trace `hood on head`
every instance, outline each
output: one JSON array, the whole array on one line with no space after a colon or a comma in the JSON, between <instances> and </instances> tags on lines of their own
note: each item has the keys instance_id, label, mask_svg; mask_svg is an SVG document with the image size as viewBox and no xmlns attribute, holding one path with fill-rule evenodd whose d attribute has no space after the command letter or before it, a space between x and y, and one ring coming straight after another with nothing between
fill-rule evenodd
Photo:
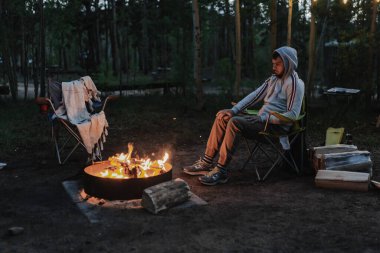
<instances>
[{"instance_id":1,"label":"hood on head","mask_svg":"<svg viewBox=\"0 0 380 253\"><path fill-rule=\"evenodd\" d=\"M298 65L297 51L294 48L286 46L283 46L273 51L276 52L280 55L280 56L284 64L284 74L282 78L285 79L295 71Z\"/></svg>"}]
</instances>

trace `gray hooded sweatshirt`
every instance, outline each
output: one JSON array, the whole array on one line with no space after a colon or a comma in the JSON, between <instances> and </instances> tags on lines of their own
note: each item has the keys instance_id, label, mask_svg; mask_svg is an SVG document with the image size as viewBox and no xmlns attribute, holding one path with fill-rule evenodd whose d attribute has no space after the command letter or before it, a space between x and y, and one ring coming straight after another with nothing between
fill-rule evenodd
<instances>
[{"instance_id":1,"label":"gray hooded sweatshirt","mask_svg":"<svg viewBox=\"0 0 380 253\"><path fill-rule=\"evenodd\" d=\"M239 113L263 100L263 105L259 111L258 115L263 122L267 120L270 111L275 111L290 119L297 119L301 110L304 93L304 83L298 76L295 70L296 70L298 64L297 51L293 48L285 46L275 50L280 56L284 64L284 75L280 78L275 75L274 74L270 77L257 89L248 95L235 105L232 109L235 114ZM280 124L279 119L272 115L269 120L270 123L275 124ZM289 126L282 126L285 130L289 130Z\"/></svg>"}]
</instances>

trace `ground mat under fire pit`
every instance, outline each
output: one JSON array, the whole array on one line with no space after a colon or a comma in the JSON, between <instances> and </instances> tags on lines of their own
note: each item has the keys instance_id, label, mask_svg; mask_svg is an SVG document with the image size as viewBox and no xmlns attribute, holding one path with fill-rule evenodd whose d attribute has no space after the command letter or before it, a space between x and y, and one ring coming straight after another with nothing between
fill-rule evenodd
<instances>
[{"instance_id":1,"label":"ground mat under fire pit","mask_svg":"<svg viewBox=\"0 0 380 253\"><path fill-rule=\"evenodd\" d=\"M106 216L111 214L107 210L117 209L119 210L128 209L139 209L143 212L149 213L145 211L141 205L141 199L127 200L106 200L88 196L83 189L83 184L81 180L69 180L62 182L64 188L69 195L72 200L77 206L82 213L86 216L91 223L98 223L108 218ZM191 192L191 196L189 200L184 203L172 208L173 209L187 208L198 205L206 205L207 202Z\"/></svg>"}]
</instances>

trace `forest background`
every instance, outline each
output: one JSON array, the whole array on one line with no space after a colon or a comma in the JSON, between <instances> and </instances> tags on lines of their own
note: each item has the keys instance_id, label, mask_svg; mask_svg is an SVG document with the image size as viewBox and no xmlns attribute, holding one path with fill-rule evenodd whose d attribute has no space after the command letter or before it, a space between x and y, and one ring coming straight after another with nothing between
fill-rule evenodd
<instances>
[{"instance_id":1,"label":"forest background","mask_svg":"<svg viewBox=\"0 0 380 253\"><path fill-rule=\"evenodd\" d=\"M306 83L308 97L312 98L326 88L334 86L362 89L368 98L377 98L380 92L379 63L378 0L289 0L234 0L196 0L192 1L162 0L15 0L2 0L0 6L1 46L0 57L0 84L9 87L13 99L18 98L17 82L23 82L26 92L20 95L27 99L27 87L34 86L34 97L46 95L47 76L57 77L61 74L92 75L99 89L121 89L130 85L164 82L174 83L182 88L182 94L195 90L199 103L203 101L204 85L221 88L226 93L236 97L243 95L242 87L254 88L262 83L270 68L270 57L273 49L287 44L297 49L299 56L299 74ZM66 75L60 78L70 78Z\"/></svg>"}]
</instances>

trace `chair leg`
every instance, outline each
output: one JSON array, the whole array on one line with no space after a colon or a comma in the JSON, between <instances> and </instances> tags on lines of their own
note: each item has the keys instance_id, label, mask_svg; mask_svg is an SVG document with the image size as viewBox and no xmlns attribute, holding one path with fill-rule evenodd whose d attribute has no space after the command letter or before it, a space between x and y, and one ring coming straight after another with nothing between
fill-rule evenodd
<instances>
[{"instance_id":1,"label":"chair leg","mask_svg":"<svg viewBox=\"0 0 380 253\"><path fill-rule=\"evenodd\" d=\"M297 166L293 157L289 151L283 151L285 152L281 152L279 156L276 161L275 161L267 172L262 179L263 182L269 175L272 171L278 164L281 160L282 159L286 161L292 168L296 170L297 174L299 174L299 171L298 166ZM285 153L288 152L289 152L291 161L288 161L290 160L286 158Z\"/></svg>"},{"instance_id":2,"label":"chair leg","mask_svg":"<svg viewBox=\"0 0 380 253\"><path fill-rule=\"evenodd\" d=\"M60 154L60 152L56 138L54 136L54 144L57 156L58 162L60 165L62 164Z\"/></svg>"},{"instance_id":3,"label":"chair leg","mask_svg":"<svg viewBox=\"0 0 380 253\"><path fill-rule=\"evenodd\" d=\"M279 156L277 159L272 165L263 178L262 182L263 181L264 181L272 171L278 164L281 160L281 158L287 162L292 168L296 170L297 174L299 173L299 170L297 165L296 162L295 162L290 150L282 150L277 147L268 137L265 137L269 144L276 150L279 155ZM286 152L288 152L290 157L291 162L285 155ZM295 140L293 139L290 144Z\"/></svg>"},{"instance_id":4,"label":"chair leg","mask_svg":"<svg viewBox=\"0 0 380 253\"><path fill-rule=\"evenodd\" d=\"M281 160L281 156L280 155L268 170L264 176L261 181L265 181L265 180L269 175L273 169L277 166L278 162Z\"/></svg>"},{"instance_id":5,"label":"chair leg","mask_svg":"<svg viewBox=\"0 0 380 253\"><path fill-rule=\"evenodd\" d=\"M299 173L299 169L295 161L293 156L289 150L288 153L289 151L289 156L292 162L293 166L292 166L295 170L298 175Z\"/></svg>"},{"instance_id":6,"label":"chair leg","mask_svg":"<svg viewBox=\"0 0 380 253\"><path fill-rule=\"evenodd\" d=\"M69 135L69 137L65 139L62 143L59 143L59 130L52 125L52 136L57 156L58 162L61 165L65 164L65 163L71 156L77 148L81 145L85 147L79 136L64 122L62 122L62 125ZM69 148L65 149L66 145L72 140L76 141L75 145L69 150ZM67 155L65 154L64 156L65 151L69 151Z\"/></svg>"},{"instance_id":7,"label":"chair leg","mask_svg":"<svg viewBox=\"0 0 380 253\"><path fill-rule=\"evenodd\" d=\"M275 150L278 155L277 159L273 159L271 155L268 154L266 150L261 147L258 142L254 142L256 143L252 149L247 139L245 137L245 141L249 152L249 155L240 170L242 171L246 166L248 163L252 158L254 153L259 149L263 152L263 153L272 163L271 167L267 170L264 176L261 176L258 170L257 166L255 166L255 172L259 181L265 181L266 179L273 170L279 163L283 159L289 166L295 170L298 175L300 171L296 162L291 152L291 150L285 150L278 148L276 144L274 144L270 138L266 136L264 136L264 137L270 146ZM290 146L299 136L299 134L296 134L292 140L290 142ZM288 157L285 155L289 153Z\"/></svg>"},{"instance_id":8,"label":"chair leg","mask_svg":"<svg viewBox=\"0 0 380 253\"><path fill-rule=\"evenodd\" d=\"M256 151L258 149L258 145L256 142L253 148L251 148L247 139L245 139L246 145L248 149L249 153L249 154L243 165L243 166L238 170L243 171L248 163L251 159L253 155Z\"/></svg>"},{"instance_id":9,"label":"chair leg","mask_svg":"<svg viewBox=\"0 0 380 253\"><path fill-rule=\"evenodd\" d=\"M252 149L247 139L245 138L244 138L249 154L243 165L239 170L239 171L243 171L253 156L256 152L259 147L260 149L260 147L256 141ZM255 172L257 177L260 182L261 180L261 178L259 173L258 170L257 166L255 164Z\"/></svg>"},{"instance_id":10,"label":"chair leg","mask_svg":"<svg viewBox=\"0 0 380 253\"><path fill-rule=\"evenodd\" d=\"M66 157L64 161L63 160L63 165L70 157L80 144L78 141L75 146L74 146Z\"/></svg>"},{"instance_id":11,"label":"chair leg","mask_svg":"<svg viewBox=\"0 0 380 253\"><path fill-rule=\"evenodd\" d=\"M300 151L301 155L301 161L300 166L301 164L303 170L304 162L304 133L301 133L300 137L301 139L301 153Z\"/></svg>"}]
</instances>

